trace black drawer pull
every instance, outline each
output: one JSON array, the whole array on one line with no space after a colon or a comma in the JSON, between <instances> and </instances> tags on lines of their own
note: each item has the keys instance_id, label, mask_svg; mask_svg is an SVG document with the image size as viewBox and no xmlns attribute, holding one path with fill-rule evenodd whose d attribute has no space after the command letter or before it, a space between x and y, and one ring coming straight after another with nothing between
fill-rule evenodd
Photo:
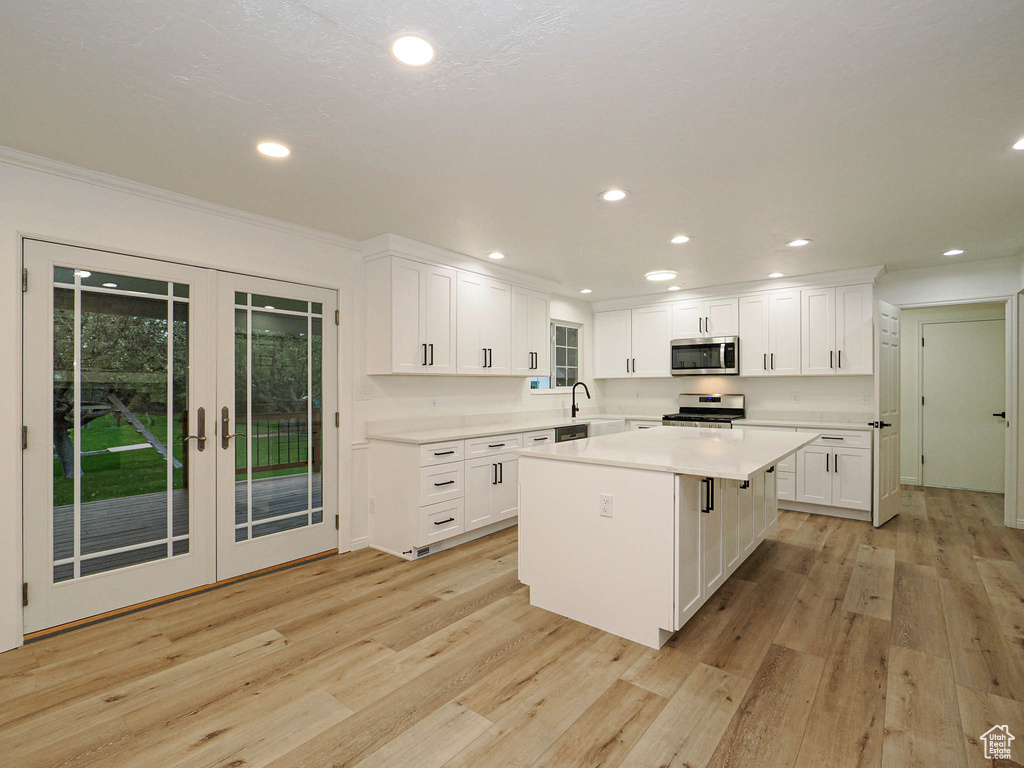
<instances>
[{"instance_id":1,"label":"black drawer pull","mask_svg":"<svg viewBox=\"0 0 1024 768\"><path fill-rule=\"evenodd\" d=\"M491 448L503 447L507 444L503 443L499 443L501 444L489 444L488 447Z\"/></svg>"},{"instance_id":2,"label":"black drawer pull","mask_svg":"<svg viewBox=\"0 0 1024 768\"><path fill-rule=\"evenodd\" d=\"M440 487L455 484L456 480L448 480L450 481L446 481L438 483L434 483L435 488L436 487Z\"/></svg>"},{"instance_id":3,"label":"black drawer pull","mask_svg":"<svg viewBox=\"0 0 1024 768\"><path fill-rule=\"evenodd\" d=\"M441 525L449 523L455 521L455 518L452 517L442 521L436 521L435 520L434 525Z\"/></svg>"},{"instance_id":4,"label":"black drawer pull","mask_svg":"<svg viewBox=\"0 0 1024 768\"><path fill-rule=\"evenodd\" d=\"M549 439L548 437L534 437L533 440L536 441L545 441Z\"/></svg>"},{"instance_id":5,"label":"black drawer pull","mask_svg":"<svg viewBox=\"0 0 1024 768\"><path fill-rule=\"evenodd\" d=\"M835 440L842 441L846 439L844 437L822 436L821 439L826 440Z\"/></svg>"},{"instance_id":6,"label":"black drawer pull","mask_svg":"<svg viewBox=\"0 0 1024 768\"><path fill-rule=\"evenodd\" d=\"M454 450L447 450L449 451L435 452L433 454L434 456L438 456L451 455L456 453L456 451Z\"/></svg>"}]
</instances>

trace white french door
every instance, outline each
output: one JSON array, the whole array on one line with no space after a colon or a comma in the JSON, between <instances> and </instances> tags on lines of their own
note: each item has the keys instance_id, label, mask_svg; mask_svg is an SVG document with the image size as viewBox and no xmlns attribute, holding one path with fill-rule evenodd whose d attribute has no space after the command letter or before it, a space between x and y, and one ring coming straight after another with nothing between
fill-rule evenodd
<instances>
[{"instance_id":1,"label":"white french door","mask_svg":"<svg viewBox=\"0 0 1024 768\"><path fill-rule=\"evenodd\" d=\"M335 293L73 246L26 239L23 258L29 277L23 305L24 385L24 573L30 596L24 613L26 634L337 547L335 528L337 449L333 407L325 420L323 402L336 403ZM245 450L239 465L234 436L223 449L219 407L223 404L234 418L236 397L245 403ZM245 331L240 341L235 322L235 291L244 298Z\"/></svg>"}]
</instances>

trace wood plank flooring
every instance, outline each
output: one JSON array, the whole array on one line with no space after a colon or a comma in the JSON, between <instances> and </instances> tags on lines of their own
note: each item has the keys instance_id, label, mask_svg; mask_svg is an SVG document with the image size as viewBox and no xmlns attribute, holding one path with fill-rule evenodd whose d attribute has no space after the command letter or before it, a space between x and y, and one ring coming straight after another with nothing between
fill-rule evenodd
<instances>
[{"instance_id":1,"label":"wood plank flooring","mask_svg":"<svg viewBox=\"0 0 1024 768\"><path fill-rule=\"evenodd\" d=\"M860 522L785 512L775 533L664 648L657 652L528 605L528 590L517 580L515 528L412 564L369 549L319 561L46 639L0 656L0 763L25 768L65 766L208 768L521 768L888 767L987 766L979 736L993 725L1006 724L1018 739L1013 756L1024 763L1024 532L1002 527L1002 496L954 491L904 489L900 515L878 531Z\"/></svg>"}]
</instances>

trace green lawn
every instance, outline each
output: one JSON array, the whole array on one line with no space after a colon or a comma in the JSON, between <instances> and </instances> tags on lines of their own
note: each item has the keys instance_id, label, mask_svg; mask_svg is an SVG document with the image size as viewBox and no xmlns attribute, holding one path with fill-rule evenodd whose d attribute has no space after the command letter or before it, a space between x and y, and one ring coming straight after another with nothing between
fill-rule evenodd
<instances>
[{"instance_id":1,"label":"green lawn","mask_svg":"<svg viewBox=\"0 0 1024 768\"><path fill-rule=\"evenodd\" d=\"M82 456L82 503L86 502L166 491L166 462L154 448ZM90 422L82 431L82 453L146 442L123 417L119 427L115 415L107 415ZM263 435L254 438L253 455L258 455L261 464L284 463L290 461L306 461L305 437L295 434L289 438ZM64 477L59 460L54 455L54 507L73 503L73 480ZM166 417L161 414L136 414L140 421L163 443L166 438ZM181 422L175 418L173 448L176 459L182 460ZM306 469L300 468L253 473L254 478L301 474ZM245 467L245 440L241 437L236 440L236 466ZM174 489L183 488L183 468L173 471ZM207 443L207 451L220 448L211 438ZM194 440L190 445L190 456L196 456Z\"/></svg>"}]
</instances>

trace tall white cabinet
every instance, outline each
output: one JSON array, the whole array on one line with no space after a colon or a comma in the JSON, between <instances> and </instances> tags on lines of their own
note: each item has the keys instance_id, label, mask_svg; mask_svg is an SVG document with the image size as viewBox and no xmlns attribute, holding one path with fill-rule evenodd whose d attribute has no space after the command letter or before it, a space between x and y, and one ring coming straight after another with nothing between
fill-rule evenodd
<instances>
[{"instance_id":1,"label":"tall white cabinet","mask_svg":"<svg viewBox=\"0 0 1024 768\"><path fill-rule=\"evenodd\" d=\"M457 369L459 374L486 375L511 375L511 343L510 320L512 287L507 283L472 273L459 271L457 282Z\"/></svg>"},{"instance_id":2,"label":"tall white cabinet","mask_svg":"<svg viewBox=\"0 0 1024 768\"><path fill-rule=\"evenodd\" d=\"M641 378L666 377L671 375L672 305L662 304L634 309L619 310L595 313L594 329L595 343L595 378Z\"/></svg>"},{"instance_id":3,"label":"tall white cabinet","mask_svg":"<svg viewBox=\"0 0 1024 768\"><path fill-rule=\"evenodd\" d=\"M512 288L512 342L511 365L513 375L532 376L550 376L550 353L551 349L550 326L550 306L548 294L517 287Z\"/></svg>"},{"instance_id":4,"label":"tall white cabinet","mask_svg":"<svg viewBox=\"0 0 1024 768\"><path fill-rule=\"evenodd\" d=\"M801 297L802 374L807 375L870 375L873 370L873 297L871 284L865 284L802 290Z\"/></svg>"},{"instance_id":5,"label":"tall white cabinet","mask_svg":"<svg viewBox=\"0 0 1024 768\"><path fill-rule=\"evenodd\" d=\"M801 335L800 292L795 290L783 290L743 297L739 301L739 319L741 332L740 349L740 374L746 376L787 376L800 374L800 341Z\"/></svg>"}]
</instances>

